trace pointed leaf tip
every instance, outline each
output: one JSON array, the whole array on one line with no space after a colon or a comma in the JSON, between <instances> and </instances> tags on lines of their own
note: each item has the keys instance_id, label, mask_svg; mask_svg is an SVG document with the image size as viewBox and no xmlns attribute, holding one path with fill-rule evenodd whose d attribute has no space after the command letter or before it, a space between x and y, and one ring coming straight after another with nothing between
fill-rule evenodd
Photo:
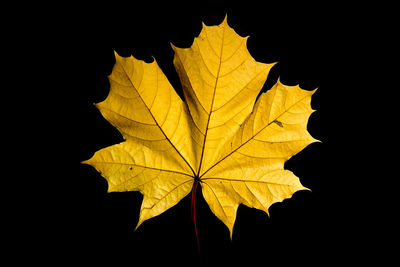
<instances>
[{"instance_id":1,"label":"pointed leaf tip","mask_svg":"<svg viewBox=\"0 0 400 267\"><path fill-rule=\"evenodd\" d=\"M115 49L114 51L114 56L116 60L122 58Z\"/></svg>"},{"instance_id":2,"label":"pointed leaf tip","mask_svg":"<svg viewBox=\"0 0 400 267\"><path fill-rule=\"evenodd\" d=\"M223 20L222 23L227 24L227 12L225 12L225 15Z\"/></svg>"},{"instance_id":3,"label":"pointed leaf tip","mask_svg":"<svg viewBox=\"0 0 400 267\"><path fill-rule=\"evenodd\" d=\"M79 163L82 164L90 165L89 162L89 158L88 160L84 160Z\"/></svg>"},{"instance_id":4,"label":"pointed leaf tip","mask_svg":"<svg viewBox=\"0 0 400 267\"><path fill-rule=\"evenodd\" d=\"M134 227L134 231L137 231L139 227L143 222L142 220L141 222L140 218L135 228Z\"/></svg>"}]
</instances>

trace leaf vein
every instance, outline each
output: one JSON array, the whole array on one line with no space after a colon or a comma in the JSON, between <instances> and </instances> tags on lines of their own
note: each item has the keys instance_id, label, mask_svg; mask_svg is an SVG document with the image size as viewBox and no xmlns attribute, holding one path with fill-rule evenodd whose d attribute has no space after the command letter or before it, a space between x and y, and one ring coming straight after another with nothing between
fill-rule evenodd
<instances>
[{"instance_id":1,"label":"leaf vein","mask_svg":"<svg viewBox=\"0 0 400 267\"><path fill-rule=\"evenodd\" d=\"M145 209L149 210L156 206L158 204L169 195L183 185L189 182L192 182L192 180L188 180L184 182L183 182L176 186L170 191L168 191L166 195L165 195L161 198L159 199L149 207L145 207L141 208L144 210Z\"/></svg>"}]
</instances>

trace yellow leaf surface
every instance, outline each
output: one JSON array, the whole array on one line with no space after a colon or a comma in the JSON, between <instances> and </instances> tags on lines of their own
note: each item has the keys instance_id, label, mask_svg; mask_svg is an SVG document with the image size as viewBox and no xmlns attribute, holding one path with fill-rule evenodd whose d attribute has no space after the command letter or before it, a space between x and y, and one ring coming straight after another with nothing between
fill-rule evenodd
<instances>
[{"instance_id":1,"label":"yellow leaf surface","mask_svg":"<svg viewBox=\"0 0 400 267\"><path fill-rule=\"evenodd\" d=\"M169 209L190 193L195 183L201 185L203 195L213 213L229 228L231 236L238 206L242 204L268 212L268 208L274 203L290 197L298 190L306 189L292 172L284 169L284 162L309 144L316 141L307 131L307 122L312 111L310 103L313 91L306 91L297 86L286 86L279 81L269 90L256 99L273 65L257 62L249 53L246 46L247 37L241 37L228 25L226 18L219 26L207 26L203 24L203 29L190 48L179 48L171 45L175 53L174 64L182 84L185 100L181 100L155 61L146 63L133 57L125 58L115 54L116 62L110 77L110 91L106 100L96 105L106 119L122 133L126 141L97 151L92 158L84 162L95 167L108 182L109 192L140 191L144 196L137 227L143 222Z\"/></svg>"}]
</instances>

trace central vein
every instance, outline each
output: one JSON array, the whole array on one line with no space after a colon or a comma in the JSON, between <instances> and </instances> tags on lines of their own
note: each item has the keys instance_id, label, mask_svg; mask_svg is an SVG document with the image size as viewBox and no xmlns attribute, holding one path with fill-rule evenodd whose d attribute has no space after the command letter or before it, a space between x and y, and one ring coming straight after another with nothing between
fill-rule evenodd
<instances>
[{"instance_id":1,"label":"central vein","mask_svg":"<svg viewBox=\"0 0 400 267\"><path fill-rule=\"evenodd\" d=\"M215 79L215 83L213 93L210 109L208 118L205 131L202 149L200 160L199 168L197 174L197 178L198 176L199 178L202 165L204 155L205 147L210 120L212 114L213 106L216 90L218 83L218 79L222 63L222 59L223 47L225 30L225 26L224 25L222 32L221 44L220 55L219 64L216 77Z\"/></svg>"}]
</instances>

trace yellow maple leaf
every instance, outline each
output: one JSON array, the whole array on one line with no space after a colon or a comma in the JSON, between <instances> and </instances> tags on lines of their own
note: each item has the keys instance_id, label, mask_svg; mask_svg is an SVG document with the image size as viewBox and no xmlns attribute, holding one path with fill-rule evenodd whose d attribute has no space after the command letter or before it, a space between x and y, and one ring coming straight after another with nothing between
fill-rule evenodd
<instances>
[{"instance_id":1,"label":"yellow maple leaf","mask_svg":"<svg viewBox=\"0 0 400 267\"><path fill-rule=\"evenodd\" d=\"M229 228L231 236L238 206L242 204L268 212L268 208L274 203L290 197L298 190L306 189L292 172L284 169L284 162L309 144L316 141L307 131L307 122L312 111L310 103L313 91L306 91L297 86L286 86L279 81L269 90L256 99L273 65L257 62L249 53L246 46L247 37L241 37L228 25L226 17L219 26L204 26L190 48L178 48L172 45L175 54L174 63L182 84L185 100L181 100L155 61L146 63L133 57L125 58L115 53L116 61L110 77L110 93L104 101L95 105L106 119L122 133L125 141L97 151L92 158L84 162L95 167L108 182L108 192L139 191L144 195L137 227L146 220L158 215L175 205L200 184L205 199L213 213Z\"/></svg>"}]
</instances>

